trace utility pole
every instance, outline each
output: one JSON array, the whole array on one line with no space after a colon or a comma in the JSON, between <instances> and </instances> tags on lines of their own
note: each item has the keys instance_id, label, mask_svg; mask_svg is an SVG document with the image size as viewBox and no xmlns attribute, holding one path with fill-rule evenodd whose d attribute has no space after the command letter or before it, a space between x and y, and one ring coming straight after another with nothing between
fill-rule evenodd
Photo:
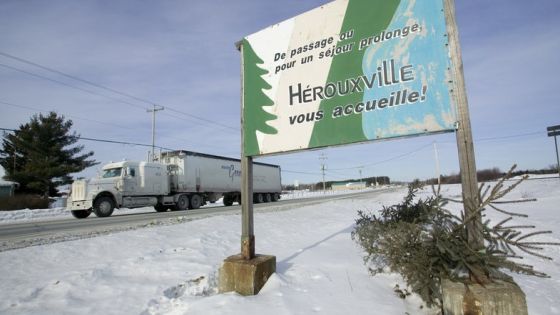
<instances>
[{"instance_id":1,"label":"utility pole","mask_svg":"<svg viewBox=\"0 0 560 315\"><path fill-rule=\"evenodd\" d=\"M437 147L437 143L434 141L433 143L435 159L436 167L436 174L438 185L438 186L441 185L441 174L440 170L439 157Z\"/></svg>"},{"instance_id":2,"label":"utility pole","mask_svg":"<svg viewBox=\"0 0 560 315\"><path fill-rule=\"evenodd\" d=\"M325 177L325 163L323 161L327 160L328 159L323 152L319 158L322 162L321 162L322 178L323 188L323 192L326 192Z\"/></svg>"},{"instance_id":3,"label":"utility pole","mask_svg":"<svg viewBox=\"0 0 560 315\"><path fill-rule=\"evenodd\" d=\"M549 137L554 137L556 153L557 163L557 167L559 176L560 178L560 159L558 151L557 136L560 135L560 125L555 125L557 126L553 126L547 127L547 133Z\"/></svg>"},{"instance_id":4,"label":"utility pole","mask_svg":"<svg viewBox=\"0 0 560 315\"><path fill-rule=\"evenodd\" d=\"M360 167L359 171L360 177L360 187L362 183L362 170Z\"/></svg>"},{"instance_id":5,"label":"utility pole","mask_svg":"<svg viewBox=\"0 0 560 315\"><path fill-rule=\"evenodd\" d=\"M151 162L155 161L154 160L155 152L155 122L156 112L159 111L164 110L164 108L163 106L159 106L154 104L152 109L147 110L147 112L152 112L152 147Z\"/></svg>"}]
</instances>

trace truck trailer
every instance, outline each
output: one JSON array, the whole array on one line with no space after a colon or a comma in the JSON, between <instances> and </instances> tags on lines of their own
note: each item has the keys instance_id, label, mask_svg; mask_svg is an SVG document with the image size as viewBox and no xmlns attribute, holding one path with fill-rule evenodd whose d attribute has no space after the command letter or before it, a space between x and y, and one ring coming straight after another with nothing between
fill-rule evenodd
<instances>
[{"instance_id":1,"label":"truck trailer","mask_svg":"<svg viewBox=\"0 0 560 315\"><path fill-rule=\"evenodd\" d=\"M241 165L239 159L181 150L161 153L157 162L143 162L125 161L108 164L102 167L102 173L96 178L85 180L77 180L73 182L71 192L66 206L76 218L86 218L93 212L99 217L109 217L116 208L134 208L152 206L158 211L197 209L209 202L214 203L223 197L224 206L231 206L234 202L241 203ZM280 199L281 189L281 175L279 166L265 163L253 163L253 199L254 203L274 202Z\"/></svg>"}]
</instances>

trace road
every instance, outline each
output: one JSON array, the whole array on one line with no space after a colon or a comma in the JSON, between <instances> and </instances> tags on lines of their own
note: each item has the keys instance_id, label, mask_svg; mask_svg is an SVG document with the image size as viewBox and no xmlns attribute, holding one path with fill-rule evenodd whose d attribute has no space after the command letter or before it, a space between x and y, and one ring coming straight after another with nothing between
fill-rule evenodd
<instances>
[{"instance_id":1,"label":"road","mask_svg":"<svg viewBox=\"0 0 560 315\"><path fill-rule=\"evenodd\" d=\"M46 221L39 221L4 225L0 226L0 251L82 238L94 237L99 235L157 225L167 225L190 221L217 215L234 215L240 213L242 208L238 205L227 207L208 207L195 210L163 212L164 213L153 212L135 213L123 215L118 215L105 218L98 218L93 215L86 219L76 220L69 214L68 218ZM388 190L376 190L342 195L328 195L304 199L281 200L273 203L254 204L254 212L269 212L289 210L298 207L327 202L327 201L365 197L370 198L372 194L380 194Z\"/></svg>"}]
</instances>

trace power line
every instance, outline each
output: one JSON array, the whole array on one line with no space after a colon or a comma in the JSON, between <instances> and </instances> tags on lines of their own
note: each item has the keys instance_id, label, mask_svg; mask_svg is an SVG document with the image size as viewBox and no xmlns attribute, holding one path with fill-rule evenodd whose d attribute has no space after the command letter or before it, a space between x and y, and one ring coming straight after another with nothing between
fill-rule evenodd
<instances>
[{"instance_id":1,"label":"power line","mask_svg":"<svg viewBox=\"0 0 560 315\"><path fill-rule=\"evenodd\" d=\"M162 112L161 115L162 115L176 119L178 119L182 121L182 122L186 122L189 124L185 124L181 125L184 126L186 125L190 127L194 127L192 125L207 127L211 127L209 126L203 122L198 120L191 117L179 117L175 114L168 113ZM167 106L166 108L169 110L170 110ZM221 127L220 130L222 129Z\"/></svg>"},{"instance_id":2,"label":"power line","mask_svg":"<svg viewBox=\"0 0 560 315\"><path fill-rule=\"evenodd\" d=\"M50 78L30 72L25 70L0 63L0 66L22 73L55 83L62 85L88 93L94 95L107 98L111 100L129 105L138 108L146 109L148 108L119 99L115 98L89 90L72 85L61 81Z\"/></svg>"},{"instance_id":3,"label":"power line","mask_svg":"<svg viewBox=\"0 0 560 315\"><path fill-rule=\"evenodd\" d=\"M415 150L399 155L383 160L371 163L359 165L357 166L344 168L332 169L330 170L346 170L363 168L367 166L372 166L384 163L398 159L399 159L412 154L420 151L426 148L427 147L432 145L431 143L426 145L425 145Z\"/></svg>"},{"instance_id":4,"label":"power line","mask_svg":"<svg viewBox=\"0 0 560 315\"><path fill-rule=\"evenodd\" d=\"M340 176L349 176L345 173L344 173L330 169L325 171L328 173L332 173L336 174ZM332 177L332 174L331 175Z\"/></svg>"},{"instance_id":5,"label":"power line","mask_svg":"<svg viewBox=\"0 0 560 315\"><path fill-rule=\"evenodd\" d=\"M64 115L71 118L76 119L93 122L106 125L125 129L134 130L133 128L126 127L119 125L101 121L81 117L73 115ZM47 110L34 107L7 102L0 100L0 104L2 104L10 106L15 107L37 111L42 112L53 111L55 110Z\"/></svg>"},{"instance_id":6,"label":"power line","mask_svg":"<svg viewBox=\"0 0 560 315\"><path fill-rule=\"evenodd\" d=\"M127 145L150 147L151 149L152 145L150 144L136 143L132 142L128 142L113 140L94 138L78 136L78 139L83 140L99 142L105 143L109 143ZM175 149L158 146L154 146L163 150L165 150L173 151L177 149ZM5 131L15 132L18 130L6 128L1 128L0 126L0 130Z\"/></svg>"},{"instance_id":7,"label":"power line","mask_svg":"<svg viewBox=\"0 0 560 315\"><path fill-rule=\"evenodd\" d=\"M81 137L80 135L79 139L84 140L100 142L109 143L119 144L130 145L148 147L152 148L152 145L150 144L135 143L118 141L113 140L99 139L95 138ZM160 146L154 146L157 148L164 150L175 151L176 149L162 147Z\"/></svg>"},{"instance_id":8,"label":"power line","mask_svg":"<svg viewBox=\"0 0 560 315\"><path fill-rule=\"evenodd\" d=\"M331 174L326 174L328 180L330 177L331 181L340 180L344 180L348 179L347 176L343 177Z\"/></svg>"},{"instance_id":9,"label":"power line","mask_svg":"<svg viewBox=\"0 0 560 315\"><path fill-rule=\"evenodd\" d=\"M96 138L85 137L79 136L78 138L81 140L85 140L90 141L106 143L118 144L135 146L139 146L152 148L152 145L150 144L139 143L122 141ZM173 151L178 150L180 149L174 148L170 148L162 146L154 146L154 147L159 149ZM4 128L0 128L0 130L13 132L17 131L16 129ZM222 149L223 147L216 146L205 144L204 143L205 146ZM176 138L174 138L180 140L184 140L186 139Z\"/></svg>"},{"instance_id":10,"label":"power line","mask_svg":"<svg viewBox=\"0 0 560 315\"><path fill-rule=\"evenodd\" d=\"M384 163L398 159L399 159L417 152L421 151L427 147L432 145L431 143L426 145L425 145L415 150L399 155L383 160L375 162L351 167L330 169L327 171L338 171L343 170L360 169L364 168L367 166L372 166Z\"/></svg>"},{"instance_id":11,"label":"power line","mask_svg":"<svg viewBox=\"0 0 560 315\"><path fill-rule=\"evenodd\" d=\"M17 139L17 145L15 141L12 141L12 145L14 150L14 157L13 155L14 163L14 171L16 168L16 160L17 154L16 146L19 146L19 151L21 154L21 147L23 144L24 151L38 153L44 155L44 152L39 150L26 141L20 141L23 139ZM151 147L151 145L138 143L125 142L112 140L100 139L79 136L77 137L79 140L83 140L99 142L115 144L129 145L138 146ZM4 131L4 136L6 135L6 131L16 132L18 130L5 128L0 128L0 130ZM173 151L173 149L161 147L157 147L163 150L168 150Z\"/></svg>"},{"instance_id":12,"label":"power line","mask_svg":"<svg viewBox=\"0 0 560 315\"><path fill-rule=\"evenodd\" d=\"M115 144L128 145L147 147L152 148L151 144L138 143L121 141L104 139L85 137L79 136L78 139L83 140L98 142ZM291 173L303 174L314 175L321 175L318 173L313 173L293 171L286 170L282 169L282 172ZM163 147L161 146L154 146L157 148L164 150L172 151L176 151L177 149ZM18 131L16 129L4 128L0 127L0 130L5 131L14 132Z\"/></svg>"},{"instance_id":13,"label":"power line","mask_svg":"<svg viewBox=\"0 0 560 315\"><path fill-rule=\"evenodd\" d=\"M534 131L536 132L531 132L518 134L503 136L481 138L477 138L473 140L476 142L481 142L499 140L505 139L516 138L531 136L536 135L545 135L544 131ZM454 144L457 142L453 141L438 141L439 144Z\"/></svg>"},{"instance_id":14,"label":"power line","mask_svg":"<svg viewBox=\"0 0 560 315\"><path fill-rule=\"evenodd\" d=\"M360 169L365 167L366 166L371 166L383 163L404 157L422 150L428 146L430 146L433 144L429 144L421 147L420 148L413 151L408 152L404 154L400 155L384 160L372 163L360 165L359 166L343 168L331 169L327 171L332 172L343 170ZM288 171L290 173L297 173L315 175L322 175L322 173L310 173L306 172Z\"/></svg>"},{"instance_id":15,"label":"power line","mask_svg":"<svg viewBox=\"0 0 560 315\"><path fill-rule=\"evenodd\" d=\"M52 72L83 83L118 94L122 96L128 97L150 105L154 103L149 101L126 93L101 85L85 79L80 78L76 76L68 74L58 70L39 64L22 58L14 56L4 52L0 51L0 55L9 58L40 68L47 71Z\"/></svg>"},{"instance_id":16,"label":"power line","mask_svg":"<svg viewBox=\"0 0 560 315\"><path fill-rule=\"evenodd\" d=\"M30 65L40 68L47 71L52 72L77 81L123 96L151 105L158 102L156 102L139 97L90 81L46 66L0 51L0 55ZM1 64L0 65L5 67L37 77L64 85L82 90L86 92L105 97L130 105L147 109L141 106L100 94L96 94L91 91L83 89L67 84L63 82L38 75L32 73L21 69ZM237 128L187 113L166 105L165 107L169 110L195 119L237 131L240 128Z\"/></svg>"},{"instance_id":17,"label":"power line","mask_svg":"<svg viewBox=\"0 0 560 315\"><path fill-rule=\"evenodd\" d=\"M63 114L64 116L75 119L93 122L105 125L110 126L116 127L129 130L135 130L134 128L128 127L123 126L106 122L82 117L74 115L67 114ZM36 111L41 112L54 111L56 110L47 110L36 107L33 107L25 105L17 104L0 100L0 104L2 104L14 107ZM184 141L188 141L190 144L193 141L173 136L168 135L164 138ZM223 149L223 146L211 145L206 142L201 144L206 147L213 148ZM183 126L180 128L184 128Z\"/></svg>"},{"instance_id":18,"label":"power line","mask_svg":"<svg viewBox=\"0 0 560 315\"><path fill-rule=\"evenodd\" d=\"M385 160L379 161L373 163L365 164L353 167L333 169L330 170L342 170L357 169L362 168L366 166L371 166L384 163L398 159L412 154L421 151L429 146L434 145L430 143L419 148L413 151L408 152ZM536 132L532 132L528 133L518 134L507 136L495 137L485 138L473 139L477 142L490 141L495 140L515 138L528 136L532 135L543 134L543 132L540 131ZM445 143L451 143L450 141Z\"/></svg>"},{"instance_id":19,"label":"power line","mask_svg":"<svg viewBox=\"0 0 560 315\"><path fill-rule=\"evenodd\" d=\"M167 109L176 113L177 113L196 119L207 122L208 123L223 127L229 129L237 131L240 131L240 129L227 125L217 122L207 119L201 117L186 113L182 111L175 109L172 107L166 106Z\"/></svg>"},{"instance_id":20,"label":"power line","mask_svg":"<svg viewBox=\"0 0 560 315\"><path fill-rule=\"evenodd\" d=\"M515 138L528 136L540 134L544 134L544 132L538 131L539 132L534 132L528 133L518 134L507 136L496 137L486 138L475 139L475 141L489 141L505 139Z\"/></svg>"},{"instance_id":21,"label":"power line","mask_svg":"<svg viewBox=\"0 0 560 315\"><path fill-rule=\"evenodd\" d=\"M298 174L313 175L321 175L321 173L304 172L300 171L294 171L282 169L282 172Z\"/></svg>"}]
</instances>

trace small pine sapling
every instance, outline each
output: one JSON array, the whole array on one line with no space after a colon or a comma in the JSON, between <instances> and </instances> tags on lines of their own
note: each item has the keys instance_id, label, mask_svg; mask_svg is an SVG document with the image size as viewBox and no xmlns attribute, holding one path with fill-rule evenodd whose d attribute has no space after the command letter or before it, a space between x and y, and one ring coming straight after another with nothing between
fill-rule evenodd
<instances>
[{"instance_id":1,"label":"small pine sapling","mask_svg":"<svg viewBox=\"0 0 560 315\"><path fill-rule=\"evenodd\" d=\"M425 199L417 198L417 194L421 186L417 181L408 186L408 192L401 203L383 208L378 215L359 211L352 237L365 251L364 261L368 266L372 275L387 271L400 273L412 291L418 294L428 306L442 306L441 280L446 279L467 281L469 274L474 276L474 280L491 281L496 279L511 280L502 270L540 277L548 277L544 273L534 270L532 266L520 263L514 259L521 257L516 254L516 250L545 259L552 259L540 253L545 245L560 245L560 243L536 241L531 240L536 236L552 233L548 231L524 232L536 226L511 224L513 217L527 217L527 215L510 212L502 209L500 205L512 203L536 201L532 199L509 201L500 200L524 181L526 176L506 187L505 183L511 176L515 166L503 178L493 185L481 184L478 193L480 203L476 206L472 216L466 217L464 213L458 216L445 208L448 202L463 202L442 197L440 186L433 188L433 195ZM469 245L466 227L468 223L479 215L483 217L488 208L509 216L496 224L486 219L481 226L485 242L485 247L482 251L474 249Z\"/></svg>"}]
</instances>

